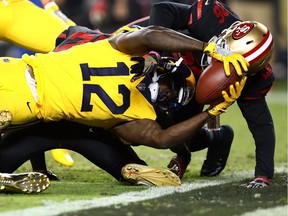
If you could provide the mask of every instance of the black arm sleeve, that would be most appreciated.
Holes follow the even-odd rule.
[[[191,6],[189,5],[182,4],[170,2],[163,2],[165,3],[161,3],[153,4],[153,5],[150,12],[150,17],[149,24],[152,25],[157,25],[176,30],[183,30],[187,28],[188,23],[190,14],[191,14]]]
[[[208,1],[195,1],[190,5],[183,4],[172,2],[163,2],[156,4],[152,6],[150,14],[150,25],[158,25],[173,29],[196,38],[200,40],[208,42],[213,36],[218,35],[222,32],[222,30],[227,28],[233,23],[240,20],[239,18],[230,8],[219,1],[215,0]]]

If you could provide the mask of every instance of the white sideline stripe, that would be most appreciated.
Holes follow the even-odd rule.
[[[115,196],[101,198],[97,198],[89,200],[65,201],[61,203],[52,201],[47,201],[43,204],[47,206],[42,206],[20,210],[4,212],[0,214],[0,216],[29,216],[33,215],[42,216],[52,216],[64,213],[75,211],[85,210],[100,207],[105,207],[115,205],[126,205],[130,203],[156,198],[168,195],[175,193],[182,193],[206,187],[219,185],[231,182],[239,181],[253,176],[253,171],[247,172],[243,172],[233,173],[220,177],[219,176],[220,180],[215,179],[207,180],[201,180],[187,183],[183,183],[181,186],[177,187],[172,186],[162,187],[151,187],[146,190],[133,192],[123,193],[119,195]],[[276,169],[276,172],[287,172],[287,167],[285,167]],[[251,214],[246,216],[252,216]]]
[[[262,215],[277,216],[287,216],[288,214],[288,205],[284,206],[280,206],[272,208],[264,209],[260,209],[252,212],[248,212],[241,215],[242,216],[257,216],[261,215],[262,216]]]
[[[212,181],[189,183],[185,184],[185,183],[178,187],[169,186],[159,187],[152,187],[146,190],[134,192],[123,193],[119,195],[115,196],[108,197],[102,198],[97,198],[90,200],[66,201],[62,203],[50,202],[50,201],[45,203],[47,206],[38,207],[21,210],[11,211],[0,214],[2,216],[29,216],[33,215],[42,216],[52,216],[64,213],[75,211],[85,210],[100,207],[105,207],[115,205],[126,205],[130,203],[156,198],[175,193],[181,193],[210,186],[213,186],[230,182],[226,180],[222,181]]]

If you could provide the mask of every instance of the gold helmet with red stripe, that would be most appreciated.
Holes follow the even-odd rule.
[[[216,41],[217,45],[234,53],[238,53],[243,55],[250,64],[249,69],[246,75],[251,75],[255,74],[267,65],[271,59],[273,51],[273,38],[271,33],[266,26],[258,22],[254,21],[245,21],[241,22],[237,22],[233,24],[227,29],[222,32],[219,36]]]

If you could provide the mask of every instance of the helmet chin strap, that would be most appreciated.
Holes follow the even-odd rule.
[[[156,101],[158,96],[159,90],[159,83],[156,81],[158,81],[160,76],[157,76],[157,72],[155,71],[154,71],[152,79],[152,83],[150,83],[148,87],[150,91],[151,95],[151,100],[154,104]]]
[[[208,41],[216,43],[216,52],[224,56],[228,56],[234,53],[230,51],[229,45],[226,40],[225,37],[231,30],[229,29],[227,29],[223,31],[225,34],[217,37],[218,36],[214,36]],[[201,60],[201,64],[202,70],[206,70],[204,69],[209,66],[212,62],[212,58],[209,56],[205,54],[203,54]]]
[[[156,102],[159,92],[159,85],[158,81],[160,77],[161,76],[157,76],[157,72],[155,70],[153,73],[152,82],[148,87],[151,93],[151,100],[154,104]],[[182,57],[180,58],[175,62],[174,67],[171,72],[172,73],[174,73],[178,68],[181,63],[182,63],[183,59]],[[183,92],[182,90],[182,94],[183,96]]]
[[[174,73],[180,65],[183,60],[183,58],[181,57],[175,62],[175,66],[172,70],[171,73]]]
[[[182,86],[179,90],[178,97],[178,103],[181,103],[183,98],[184,92],[184,90]]]

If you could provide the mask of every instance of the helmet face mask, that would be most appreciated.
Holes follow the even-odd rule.
[[[168,57],[161,57],[161,65],[157,67],[152,79],[153,81],[149,86],[151,94],[152,101],[163,110],[176,110],[189,103],[193,96],[195,91],[195,78],[189,67],[184,64],[181,59],[177,61],[175,59]]]
[[[247,75],[253,75],[262,69],[268,64],[271,59],[273,52],[273,38],[267,27],[260,23],[255,21],[246,21],[242,22],[238,21],[233,24],[227,29],[223,30],[223,31],[216,39],[212,40],[216,43],[221,53],[221,50],[227,50],[233,53],[237,53],[243,55],[250,64],[248,70]],[[230,54],[229,52],[220,54],[224,55]]]

